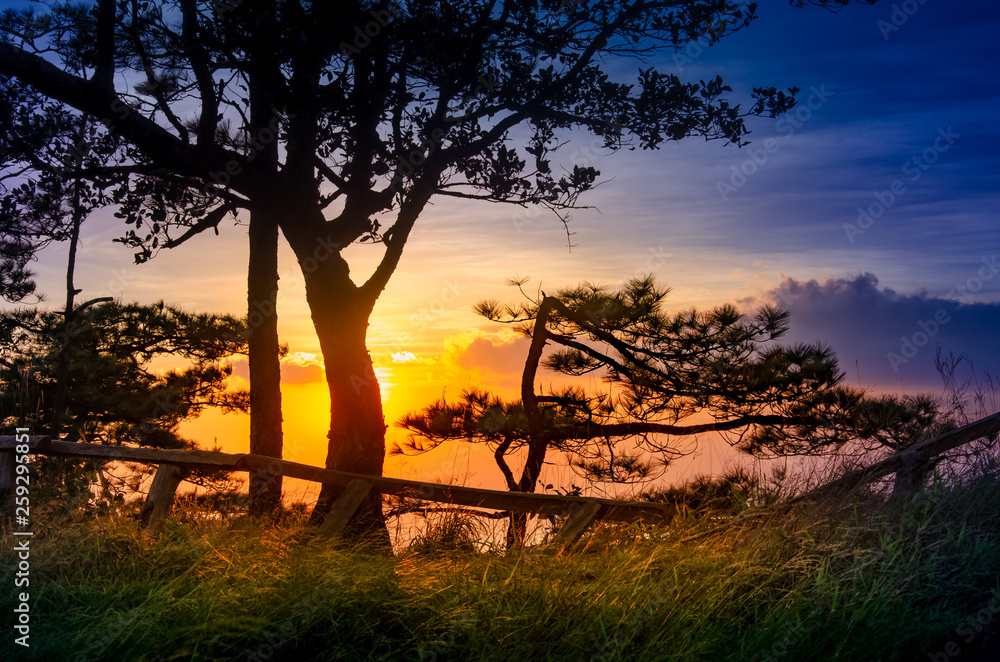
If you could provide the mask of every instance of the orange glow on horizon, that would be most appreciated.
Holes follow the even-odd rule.
[[[380,386],[386,427],[386,456],[383,475],[434,482],[461,484],[504,490],[506,486],[490,450],[480,444],[450,443],[418,456],[389,455],[389,449],[406,439],[407,433],[395,424],[403,415],[417,410],[442,397],[456,401],[463,389],[473,387],[488,389],[506,398],[519,398],[517,386],[523,364],[522,352],[511,344],[515,338],[504,329],[495,332],[465,331],[449,335],[439,342],[437,353],[424,350],[433,346],[433,340],[415,336],[410,343],[373,343],[371,350],[375,373]],[[322,355],[309,351],[294,351],[284,358],[282,368],[283,459],[315,466],[325,466],[330,413],[328,389],[322,369]],[[206,410],[199,418],[181,424],[181,435],[197,442],[200,448],[210,448],[216,443],[223,452],[249,453],[249,416],[242,414],[223,414],[217,410]],[[318,486],[289,478],[285,483],[286,501],[311,501],[317,495]],[[244,359],[238,362],[229,386],[247,388]],[[520,458],[509,458],[514,471],[520,471]],[[494,349],[503,353],[499,361],[489,357]]]
[[[476,300],[492,295],[505,302],[515,302],[522,296],[493,278],[494,290],[465,278],[436,280],[432,270],[412,272],[405,293],[391,286],[376,308],[368,332],[368,344],[380,388],[386,427],[385,475],[436,482],[457,483],[502,490],[507,488],[490,450],[483,444],[450,443],[418,456],[388,455],[389,451],[408,434],[395,424],[401,417],[442,398],[457,402],[463,389],[476,388],[488,390],[506,399],[520,398],[520,380],[529,341],[515,334],[510,327],[489,322],[471,312]],[[325,466],[329,423],[329,400],[322,358],[308,312],[294,291],[282,303],[285,309],[279,316],[279,335],[291,348],[282,365],[283,459],[318,466]],[[200,418],[183,424],[180,432],[206,449],[216,441],[222,450],[236,453],[249,452],[249,416],[206,411]],[[672,475],[717,472],[736,455],[724,442],[706,439],[704,460],[676,462]],[[542,480],[566,487],[584,482],[566,465],[560,454],[552,452]],[[542,371],[538,383],[540,389],[559,384],[563,377]],[[245,358],[233,376],[232,386],[247,387]],[[315,491],[299,481],[288,481],[295,493]],[[521,458],[508,458],[515,475],[519,474]],[[590,388],[600,388],[599,378],[595,378]]]

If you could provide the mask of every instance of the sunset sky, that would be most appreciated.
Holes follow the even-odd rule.
[[[678,309],[736,302],[747,311],[766,301],[777,301],[791,311],[792,341],[825,341],[835,349],[850,383],[880,390],[941,392],[933,364],[936,348],[969,353],[978,369],[1000,370],[1000,281],[998,215],[1000,208],[1000,134],[997,129],[1000,7],[988,1],[909,0],[846,8],[835,14],[819,8],[793,9],[784,2],[761,2],[755,24],[709,49],[697,45],[649,64],[687,80],[700,80],[721,74],[746,106],[752,86],[800,87],[799,106],[782,118],[751,120],[751,145],[743,149],[698,139],[666,144],[660,151],[607,154],[594,139],[580,134],[559,152],[562,166],[594,165],[605,183],[582,200],[595,208],[573,213],[571,251],[563,228],[552,215],[470,201],[437,200],[418,222],[396,274],[375,310],[368,341],[382,386],[390,444],[404,435],[393,423],[404,413],[443,395],[455,399],[463,388],[481,386],[515,398],[527,344],[471,312],[474,302],[487,297],[514,302],[520,295],[504,281],[511,276],[531,276],[528,287],[552,290],[587,279],[615,286],[629,276],[650,273],[674,289],[667,304]],[[136,267],[130,250],[110,241],[124,232],[109,212],[86,223],[77,281],[84,298],[108,295],[145,303],[161,299],[194,310],[246,314],[247,228],[229,225],[218,237],[208,234]],[[287,460],[323,464],[329,407],[320,358],[296,263],[285,245],[280,255],[279,333],[292,352],[282,374]],[[499,487],[499,474],[490,462],[446,447],[420,460],[390,458],[386,474]],[[247,417],[209,413],[183,430],[206,447],[216,440],[228,451],[247,451]],[[54,246],[36,266],[40,288],[52,303],[60,300],[66,246]],[[349,250],[356,281],[362,281],[378,256],[378,248],[357,246]],[[698,470],[720,470],[726,454],[708,443]],[[639,63],[627,61],[608,66],[614,79],[634,79]],[[685,465],[667,478],[681,479],[694,465]],[[236,363],[235,374],[246,377],[246,363]]]

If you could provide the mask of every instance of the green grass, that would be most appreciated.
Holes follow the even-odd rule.
[[[10,629],[0,642],[1,659],[82,660],[719,660],[926,660],[944,650],[950,640],[964,655],[991,644],[990,625],[978,633],[969,621],[988,608],[1000,581],[1000,484],[986,477],[964,485],[938,485],[909,502],[886,506],[872,499],[813,506],[686,543],[678,540],[696,529],[655,531],[645,538],[618,529],[601,531],[586,551],[560,556],[532,552],[509,556],[423,550],[391,557],[358,547],[312,542],[300,519],[269,529],[241,519],[213,523],[179,512],[159,539],[152,541],[137,531],[135,521],[121,515],[50,515],[31,542],[31,649],[14,646]],[[9,615],[15,605],[12,572],[6,573],[2,610]],[[0,560],[8,571],[17,563],[7,544]]]

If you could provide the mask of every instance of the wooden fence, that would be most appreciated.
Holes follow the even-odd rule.
[[[166,450],[57,441],[45,436],[30,436],[30,453],[143,463],[159,465],[140,514],[140,521],[146,529],[156,534],[163,530],[177,488],[192,469],[248,472],[252,470],[344,487],[319,529],[321,535],[340,535],[371,488],[385,494],[407,496],[421,500],[472,507],[547,515],[569,516],[553,543],[560,549],[568,548],[597,520],[669,523],[677,510],[670,504],[632,502],[593,498],[500,491],[344,472],[253,454],[233,454],[211,451],[187,450]],[[0,493],[13,489],[15,436],[0,436]]]
[[[925,476],[933,467],[936,459],[946,452],[979,439],[996,439],[1000,431],[1000,411],[969,424],[909,447],[883,460],[864,468],[848,472],[839,478],[795,499],[798,500],[822,498],[830,495],[847,493],[861,486],[889,475],[896,473],[893,494],[903,494],[918,490],[923,483]]]
[[[568,517],[552,545],[560,550],[570,548],[595,520],[634,521],[665,524],[671,521],[676,511],[674,505],[490,490],[336,471],[254,454],[232,454],[212,451],[168,450],[100,445],[53,440],[46,436],[30,436],[29,441],[30,453],[101,459],[159,465],[140,515],[141,524],[155,535],[163,530],[178,485],[193,470],[258,471],[344,487],[319,529],[320,535],[340,535],[370,490],[376,488],[380,493],[412,497],[420,500],[472,507]],[[895,472],[897,489],[913,489],[938,455],[979,438],[995,438],[1000,432],[1000,412],[932,439],[915,445],[867,468],[851,472],[836,480],[792,501],[845,492]],[[15,436],[0,436],[0,494],[13,490]]]

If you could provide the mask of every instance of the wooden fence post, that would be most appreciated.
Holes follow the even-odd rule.
[[[863,485],[893,473],[902,472],[902,476],[897,476],[901,488],[911,486],[920,470],[929,471],[931,468],[921,469],[921,463],[929,463],[932,468],[937,457],[952,449],[983,437],[993,439],[1000,433],[1000,411],[975,422],[920,443],[865,468],[848,472],[835,480],[791,499],[789,504],[809,499],[825,498],[831,495],[845,494]]]
[[[188,471],[172,464],[160,464],[155,474],[145,502],[139,514],[140,527],[145,529],[156,537],[163,531],[168,514],[173,503],[176,490],[180,482],[188,475]]]
[[[340,536],[351,519],[372,488],[372,483],[359,479],[352,479],[341,494],[332,505],[317,533],[322,537]]]
[[[893,488],[889,499],[898,499],[913,495],[922,491],[927,476],[935,464],[933,458],[922,458],[915,453],[907,450],[900,453],[901,466],[896,470]]]
[[[572,547],[597,517],[602,507],[598,501],[588,501],[575,510],[569,517],[562,527],[554,540],[553,545],[560,553]]]
[[[675,509],[664,504],[631,502],[492,490],[338,471],[252,454],[237,454],[197,450],[171,450],[107,445],[52,440],[42,435],[30,438],[32,454],[90,458],[107,461],[135,462],[159,466],[140,516],[143,526],[153,531],[162,530],[178,485],[193,470],[244,472],[254,469],[269,469],[277,463],[284,476],[342,487],[343,491],[326,519],[329,523],[320,527],[329,535],[341,532],[372,488],[383,494],[412,496],[415,491],[420,499],[463,506],[544,515],[570,515],[568,525],[571,532],[579,523],[588,524],[584,517],[590,507],[577,514],[582,505],[592,500],[602,506],[597,517],[614,521],[670,522]],[[17,436],[0,434],[0,460],[18,447]],[[1000,415],[996,416],[1000,428]]]
[[[12,452],[0,452],[0,497],[4,496],[14,491],[15,477],[15,454]]]

